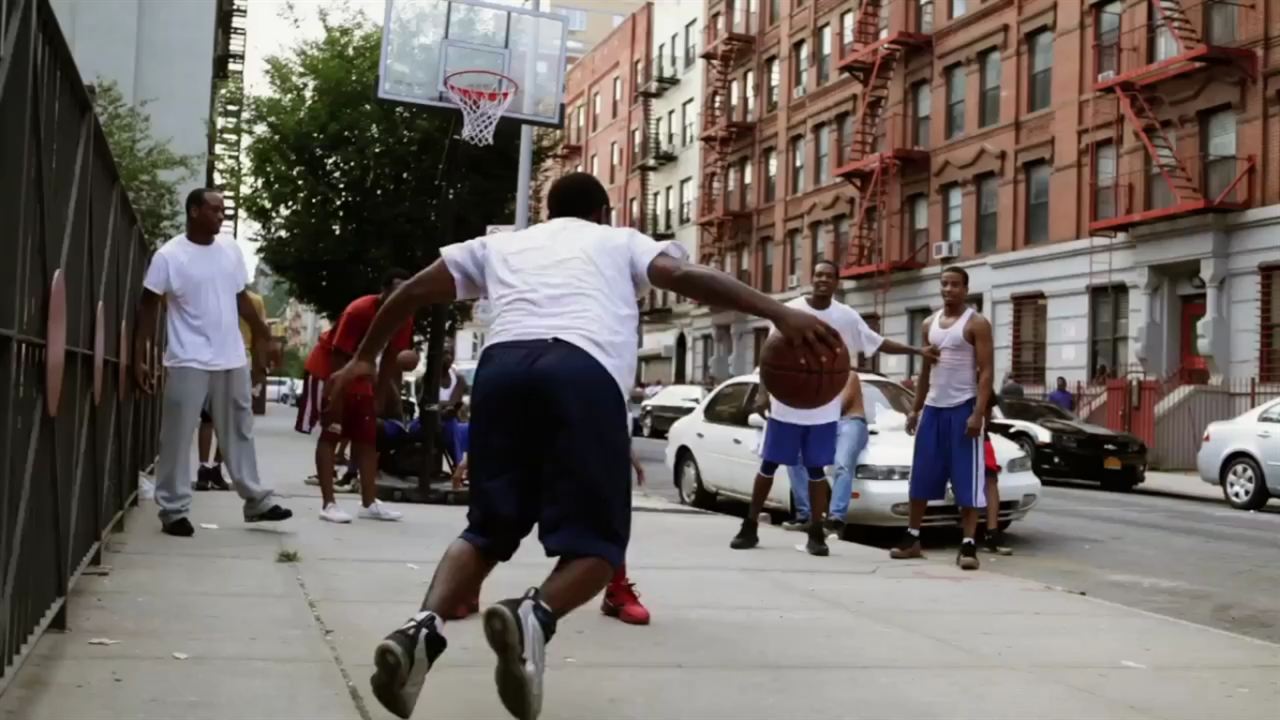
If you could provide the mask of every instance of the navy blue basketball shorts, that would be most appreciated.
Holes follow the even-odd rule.
[[[540,541],[549,557],[598,557],[618,568],[624,561],[631,525],[630,417],[617,382],[594,357],[575,345],[557,339],[498,343],[485,348],[478,366],[471,399],[471,425],[469,433],[470,499],[468,526],[461,537],[494,561],[508,561],[536,524]]]
[[[915,436],[913,457],[909,487],[909,499],[914,500],[944,500],[947,483],[951,484],[957,506],[964,508],[982,508],[986,506],[984,489],[985,475],[985,461],[982,432],[975,438],[967,437],[966,426],[975,406],[975,400],[971,399],[955,407],[936,407],[927,405],[923,408]]]

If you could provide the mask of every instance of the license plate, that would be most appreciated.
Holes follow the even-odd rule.
[[[1104,461],[1104,469],[1109,470],[1121,470],[1123,466],[1121,461],[1119,458],[1111,457],[1107,457]]]

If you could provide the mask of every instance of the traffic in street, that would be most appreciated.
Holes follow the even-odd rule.
[[[1274,502],[1258,512],[1240,512],[1224,503],[1105,491],[1096,486],[1064,482],[1046,483],[1036,509],[1011,527],[1006,538],[1014,553],[1011,557],[984,556],[984,569],[1033,580],[1089,596],[1273,642],[1280,642],[1280,597],[1273,589],[1280,586],[1280,566],[1273,561],[1280,538],[1280,505]],[[634,448],[648,480],[644,493],[676,503],[681,502],[671,468],[664,467],[665,439],[634,438]],[[932,561],[951,562],[957,534],[940,529],[925,535],[926,551]],[[897,537],[892,532],[856,533],[857,541],[887,548]],[[740,516],[745,510],[744,502],[718,501],[715,511]]]

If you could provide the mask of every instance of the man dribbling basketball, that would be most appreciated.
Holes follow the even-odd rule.
[[[345,386],[374,373],[374,360],[398,327],[423,305],[488,296],[492,309],[492,322],[476,374],[470,442],[470,504],[467,529],[442,556],[420,611],[378,645],[371,682],[375,696],[390,711],[405,719],[412,713],[428,671],[446,648],[443,617],[473,597],[496,563],[509,560],[536,523],[545,552],[559,561],[541,587],[488,607],[483,616],[486,638],[497,656],[495,677],[501,702],[514,717],[530,720],[540,714],[546,647],[561,617],[600,594],[624,560],[631,527],[630,419],[625,399],[635,376],[639,318],[637,298],[652,285],[701,302],[769,318],[786,338],[820,358],[839,349],[840,337],[818,317],[784,306],[724,274],[683,262],[684,249],[674,242],[658,242],[631,228],[609,228],[610,199],[603,185],[592,175],[572,172],[554,181],[547,198],[548,221],[520,231],[490,235],[442,248],[440,258],[394,293],[382,306],[352,362],[331,379],[337,398]],[[541,411],[539,423],[527,422],[531,406]]]
[[[765,503],[778,467],[799,465],[804,467],[809,480],[809,494],[812,513],[806,531],[809,538],[805,549],[814,556],[828,556],[823,516],[828,506],[828,490],[825,467],[835,463],[839,423],[845,394],[839,393],[829,402],[817,408],[801,409],[788,406],[775,397],[769,398],[762,383],[759,388],[759,405],[769,402],[770,411],[761,454],[763,459],[754,483],[750,510],[730,545],[734,549],[749,549],[758,546],[758,517]],[[833,298],[838,280],[838,270],[834,263],[821,259],[813,268],[813,287],[811,293],[788,302],[787,306],[820,318],[837,331],[848,349],[849,357],[854,358],[859,353],[870,355],[882,349],[888,353],[923,354],[925,349],[907,347],[885,339],[873,331],[857,311]]]
[[[941,353],[936,363],[926,358],[919,376],[913,412],[907,417],[907,433],[916,435],[909,489],[910,508],[908,532],[890,554],[893,559],[922,558],[920,531],[928,501],[943,499],[949,481],[962,517],[964,537],[956,562],[965,571],[979,568],[975,538],[979,510],[987,505],[984,498],[985,468],[983,448],[984,425],[993,397],[993,356],[992,329],[988,320],[965,303],[968,293],[968,272],[955,266],[944,269],[940,277],[943,308],[923,322],[923,337]]]

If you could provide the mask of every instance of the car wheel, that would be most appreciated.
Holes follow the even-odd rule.
[[[681,454],[677,467],[678,471],[680,499],[683,504],[702,509],[709,509],[714,501],[714,495],[706,490],[702,483],[699,469],[696,461],[692,454],[686,451]]]
[[[1018,434],[1013,437],[1014,440],[1019,446],[1030,458],[1034,460],[1036,449],[1035,441],[1030,436],[1023,434]]]
[[[1263,474],[1258,464],[1251,457],[1239,456],[1229,460],[1222,474],[1222,486],[1225,500],[1234,508],[1244,510],[1256,510],[1262,508],[1270,498]]]
[[[641,419],[642,433],[644,437],[652,439],[656,438],[656,434],[653,423],[652,413],[644,413]]]

